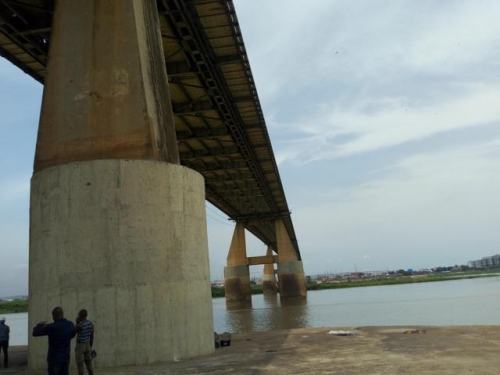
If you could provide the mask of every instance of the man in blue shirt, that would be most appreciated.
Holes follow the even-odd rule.
[[[48,336],[48,352],[47,356],[48,368],[48,375],[69,375],[70,349],[71,340],[75,335],[75,327],[73,323],[65,319],[63,310],[61,307],[57,307],[52,310],[53,323],[48,324],[44,322],[37,324],[33,329],[33,336]]]
[[[10,328],[5,323],[5,319],[3,316],[0,320],[0,350],[3,350],[4,356],[4,367],[8,369],[8,348],[9,344]]]

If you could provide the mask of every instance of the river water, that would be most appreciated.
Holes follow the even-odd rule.
[[[308,292],[307,301],[281,301],[277,298],[256,295],[252,296],[252,308],[237,306],[227,309],[224,298],[214,299],[214,327],[217,332],[238,332],[287,328],[312,327],[387,326],[398,325],[500,325],[500,277],[483,278],[399,285],[336,289]]]
[[[425,283],[315,291],[308,292],[307,300],[297,301],[281,301],[275,296],[253,295],[251,306],[233,306],[228,309],[224,298],[213,299],[214,329],[218,332],[239,332],[288,328],[315,327],[338,327],[412,325],[500,325],[500,277],[483,278]],[[26,345],[28,336],[27,313],[4,315],[11,330],[11,345]]]

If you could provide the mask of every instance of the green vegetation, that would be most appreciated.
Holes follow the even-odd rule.
[[[260,285],[251,285],[251,293],[254,294],[261,294],[263,293],[262,286]]]
[[[368,279],[356,279],[336,281],[318,283],[314,282],[308,283],[307,288],[309,290],[316,290],[335,289],[357,287],[408,284],[413,283],[432,282],[454,280],[478,278],[481,277],[500,276],[498,273],[488,273],[482,272],[472,273],[458,272],[456,273],[451,273],[441,274],[443,273],[413,276],[407,275],[395,277]]]
[[[213,287],[211,288],[212,294],[212,298],[217,298],[226,296],[225,295],[225,288],[223,287]]]
[[[27,312],[28,310],[28,301],[26,300],[14,300],[12,301],[0,301],[0,314],[7,314],[14,313]]]
[[[483,277],[500,276],[499,270],[469,271],[444,272],[420,275],[411,275],[406,271],[400,270],[387,277],[366,279],[359,278],[344,280],[323,282],[319,283],[314,281],[307,282],[307,290],[321,290],[373,286],[392,285],[416,283],[444,281],[450,280],[469,279]],[[225,287],[212,287],[212,298],[225,297]],[[262,286],[253,284],[251,286],[252,294],[262,294]]]

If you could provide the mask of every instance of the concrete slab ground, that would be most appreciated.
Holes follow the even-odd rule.
[[[233,335],[231,346],[217,349],[213,355],[177,362],[167,362],[153,365],[107,369],[98,369],[96,373],[102,375],[146,375],[215,374],[288,374],[358,374],[452,375],[463,374],[496,375],[500,374],[500,326],[458,326],[454,327],[406,327],[314,328],[242,333]],[[42,375],[45,371],[30,371],[26,369],[27,352],[25,347],[13,347],[11,369],[0,369],[0,374],[19,374]],[[340,330],[358,331],[357,336],[337,336],[328,334],[329,330]],[[425,330],[425,333],[403,333],[410,330]]]

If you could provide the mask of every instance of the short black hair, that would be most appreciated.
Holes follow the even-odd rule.
[[[87,313],[88,314],[86,309],[82,309],[81,311],[80,309],[79,316],[83,317],[87,317]]]
[[[58,306],[59,307],[55,307],[52,311],[52,314],[54,319],[62,319],[64,316],[64,312],[62,308]]]

